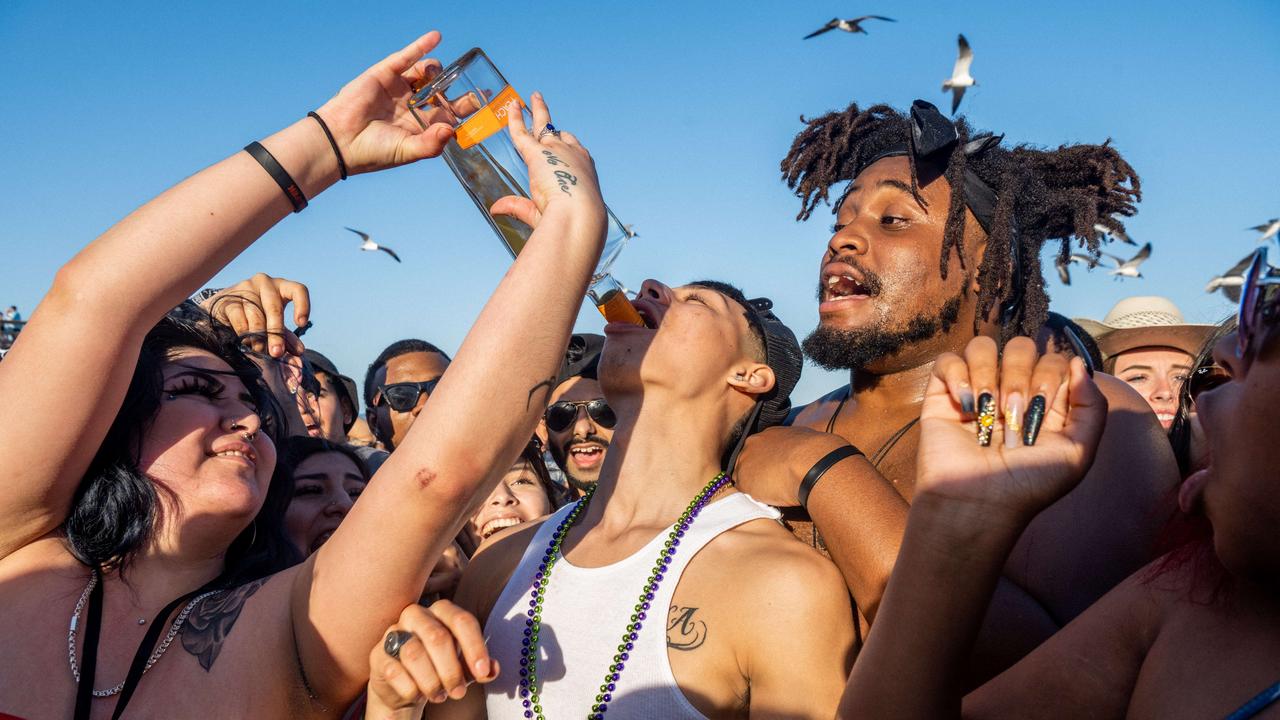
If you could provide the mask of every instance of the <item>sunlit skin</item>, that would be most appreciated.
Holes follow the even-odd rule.
[[[335,389],[337,379],[322,371],[318,371],[314,373],[320,385],[320,393],[315,397],[314,405],[321,432],[320,437],[335,443],[347,443],[347,434],[344,427],[351,419],[354,410],[342,402],[340,391]]]
[[[487,497],[479,512],[472,518],[468,526],[471,532],[480,539],[485,539],[502,529],[534,520],[551,512],[551,501],[529,462],[521,459],[508,470],[503,479]]]
[[[809,507],[810,514],[829,512],[827,527],[821,527],[824,542],[872,622],[900,544],[914,490],[920,427],[908,425],[919,417],[923,394],[937,356],[944,352],[962,353],[975,335],[999,338],[999,303],[975,326],[979,292],[978,271],[987,250],[986,236],[969,209],[965,209],[964,250],[950,252],[944,280],[939,264],[951,191],[945,178],[921,175],[919,189],[924,206],[912,199],[909,162],[902,156],[875,161],[858,176],[836,213],[834,230],[820,257],[819,323],[830,328],[903,330],[914,315],[935,317],[946,301],[959,297],[958,317],[952,328],[850,372],[850,384],[802,408],[794,424],[822,432],[829,428],[871,457],[886,447],[875,465],[885,484],[868,486],[847,481],[828,508]],[[1169,445],[1145,402],[1126,385],[1099,372],[1098,383],[1112,410],[1096,461],[1079,488],[1046,510],[1027,532],[997,589],[992,622],[984,629],[969,666],[975,681],[991,676],[1031,650],[1145,562],[1159,526],[1155,505],[1166,498],[1176,471]],[[860,267],[881,279],[880,294],[869,296],[843,278],[864,279]],[[800,517],[791,524],[802,541],[814,543],[814,527]],[[998,395],[1000,388],[971,388],[975,396],[987,389]],[[839,298],[853,287],[855,297]]]
[[[249,525],[263,504],[276,460],[276,451],[270,439],[260,431],[260,420],[247,389],[226,363],[205,350],[180,350],[164,368],[161,403],[149,430],[143,437],[138,469],[145,475],[173,493],[159,493],[166,512],[175,510],[185,517],[214,516],[228,541]]]
[[[294,493],[285,515],[285,533],[305,557],[323,545],[342,522],[365,486],[363,476],[350,458],[340,452],[317,452],[305,458],[294,470]]]
[[[591,418],[585,407],[578,407],[574,423],[558,433],[546,428],[550,450],[558,465],[564,470],[575,490],[580,494],[598,479],[609,443],[613,436],[613,429],[604,427]],[[597,380],[579,377],[573,377],[560,384],[551,395],[548,405],[561,401],[584,402],[604,398],[603,390]]]
[[[386,364],[384,369],[379,371],[377,387],[403,382],[427,382],[441,377],[448,366],[448,361],[439,353],[411,352],[391,359]],[[389,414],[392,433],[392,445],[389,450],[399,445],[404,439],[426,402],[428,397],[425,393],[419,396],[417,404],[409,412],[400,412],[391,408],[382,401],[378,392],[379,405],[376,412]]]
[[[1114,375],[1134,388],[1150,404],[1162,427],[1168,430],[1176,415],[1179,391],[1191,371],[1195,359],[1189,354],[1171,347],[1143,347],[1123,352],[1115,357]]]

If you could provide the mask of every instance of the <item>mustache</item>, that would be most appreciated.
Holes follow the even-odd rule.
[[[592,434],[584,436],[576,436],[562,444],[562,451],[567,453],[570,447],[577,444],[590,443],[594,443],[599,445],[606,450],[610,444],[608,440],[598,435]]]
[[[867,268],[856,259],[851,257],[844,258],[838,257],[829,261],[847,265],[857,270],[862,279],[860,283],[870,296],[878,296],[882,290],[883,284],[879,275]],[[821,302],[826,289],[823,279],[820,278],[817,286],[816,299]]]

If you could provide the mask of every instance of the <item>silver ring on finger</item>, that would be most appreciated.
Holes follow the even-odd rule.
[[[402,649],[407,642],[414,637],[411,632],[400,630],[393,630],[388,633],[384,642],[383,648],[387,655],[399,661],[399,656]]]
[[[561,134],[561,131],[557,130],[552,123],[547,123],[543,129],[539,133],[536,140],[540,140],[545,136],[549,134],[555,138],[559,138]]]

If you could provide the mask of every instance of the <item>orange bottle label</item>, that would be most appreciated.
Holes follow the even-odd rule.
[[[509,84],[491,100],[456,129],[456,139],[460,148],[467,149],[481,142],[507,126],[507,104],[515,100],[523,108],[524,102]]]

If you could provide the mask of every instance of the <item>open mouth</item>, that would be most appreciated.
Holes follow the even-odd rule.
[[[605,453],[605,448],[596,444],[582,444],[570,446],[568,456],[575,466],[585,469],[597,467],[602,461]]]
[[[305,428],[309,436],[314,437],[320,437],[322,433],[322,429],[319,425],[315,424],[307,424]]]
[[[207,456],[233,459],[247,463],[252,466],[256,466],[257,457],[252,447],[246,443],[237,442],[218,450],[209,452]]]
[[[310,548],[310,552],[314,552],[326,542],[333,534],[334,530],[329,530],[316,537],[312,542]]]
[[[512,516],[493,518],[483,525],[480,532],[482,538],[486,539],[497,532],[501,530],[521,524],[523,522],[520,518]]]
[[[827,273],[822,282],[822,288],[821,301],[830,302],[848,299],[864,299],[873,295],[871,288],[849,272]]]
[[[1156,413],[1157,418],[1161,425],[1167,428],[1172,424],[1175,419],[1175,415],[1171,413],[1158,412],[1160,413]]]

